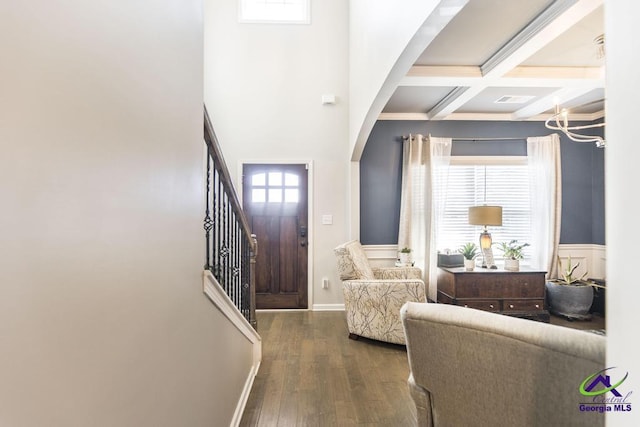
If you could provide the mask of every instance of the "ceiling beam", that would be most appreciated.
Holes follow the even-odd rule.
[[[457,66],[436,67],[428,66],[414,66],[408,74],[400,81],[398,86],[427,87],[446,87],[465,86],[469,87],[481,84],[487,87],[581,87],[590,86],[594,88],[605,87],[604,67],[533,67],[529,66],[517,67],[501,77],[488,78],[481,75],[479,67]]]
[[[483,77],[471,86],[459,91],[454,90],[450,94],[434,107],[428,114],[431,119],[443,119],[457,110],[486,88],[493,84],[490,79],[502,77],[570,28],[603,4],[603,0],[558,0],[550,6],[484,63],[480,67]]]
[[[413,65],[407,74],[407,77],[461,77],[459,78],[470,77],[481,78],[482,74],[479,66],[442,66],[420,65]]]
[[[452,113],[478,94],[485,88],[479,84],[471,87],[457,87],[451,91],[448,95],[435,105],[427,114],[431,120],[436,119],[441,119]]]
[[[581,66],[518,66],[504,74],[504,78],[549,79],[567,79],[604,80],[605,76],[605,70],[604,66],[593,67]]]
[[[601,4],[603,0],[559,0],[554,2],[495,53],[480,67],[484,76],[501,76],[517,66],[579,21],[591,11],[585,12],[585,7],[575,8],[579,4],[588,2]]]
[[[389,121],[398,120],[427,121],[429,119],[427,113],[381,113],[376,120],[385,120]]]
[[[515,121],[513,114],[509,113],[453,113],[442,120],[453,121]],[[429,121],[428,115],[424,113],[381,113],[377,120],[392,121],[405,121],[409,120],[416,121]],[[594,121],[604,117],[604,110],[593,113],[570,114],[571,121]],[[545,121],[550,115],[537,115],[517,120],[520,121]]]

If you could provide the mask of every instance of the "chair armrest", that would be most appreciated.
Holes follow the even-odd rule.
[[[343,281],[343,290],[345,295],[348,294],[356,295],[360,298],[364,297],[379,300],[391,299],[396,300],[402,305],[401,301],[426,302],[426,287],[424,282],[420,279],[397,279],[393,280],[353,280]]]
[[[372,269],[375,277],[380,280],[393,279],[422,279],[422,270],[417,267],[378,267]]]

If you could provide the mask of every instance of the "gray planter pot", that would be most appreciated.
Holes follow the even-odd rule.
[[[551,282],[547,282],[546,285],[548,302],[551,313],[572,319],[585,320],[591,319],[591,315],[589,311],[593,301],[594,293],[592,286],[575,286],[561,285]]]

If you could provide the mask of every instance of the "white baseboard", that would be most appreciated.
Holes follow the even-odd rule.
[[[212,274],[208,271],[203,271],[203,291],[211,301],[220,311],[249,341],[252,345],[253,351],[252,365],[247,375],[241,395],[234,411],[234,414],[230,425],[234,427],[239,425],[255,379],[261,363],[262,350],[261,343],[261,337],[238,310]]]
[[[311,309],[260,309],[255,311],[259,313],[262,312],[268,313],[279,312],[295,312],[318,311],[344,311],[344,303],[339,303],[337,304],[313,304]]]
[[[260,363],[253,365],[248,375],[239,400],[234,412],[234,414],[230,424],[230,426],[236,427],[239,426],[241,421],[246,404],[250,395],[255,378],[258,372]]]
[[[341,304],[314,304],[312,308],[313,311],[344,311],[344,305],[343,303]]]

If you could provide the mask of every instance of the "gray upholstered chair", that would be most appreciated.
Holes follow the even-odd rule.
[[[588,412],[580,411],[580,404],[594,400],[580,394],[579,387],[587,377],[605,369],[606,337],[594,333],[447,304],[420,304],[408,303],[400,310],[407,339],[407,351],[410,367],[409,388],[417,410],[419,426],[561,426],[566,427],[604,426],[604,414],[592,411]]]
[[[390,267],[384,268],[371,268],[365,253],[360,243],[356,239],[336,247],[334,251],[342,283],[349,337],[353,339],[363,337],[398,344],[405,344],[405,339],[400,316],[400,309],[406,301],[426,302],[426,288],[419,268]]]

